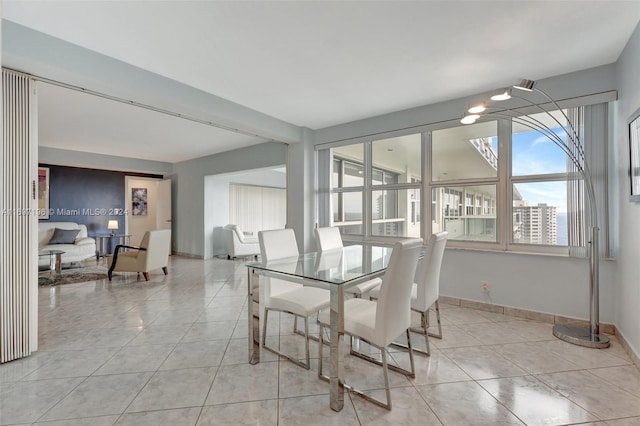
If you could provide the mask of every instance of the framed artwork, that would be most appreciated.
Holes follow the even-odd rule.
[[[147,216],[147,188],[132,188],[132,215],[137,216]]]
[[[629,132],[629,149],[630,157],[629,166],[630,188],[630,201],[635,202],[640,202],[640,109],[638,109],[630,118],[628,122]]]
[[[38,219],[49,219],[49,183],[50,177],[49,172],[49,168],[45,167],[39,167],[38,170]]]

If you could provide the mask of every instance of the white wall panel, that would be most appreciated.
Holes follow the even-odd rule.
[[[0,226],[0,363],[26,357],[37,348],[37,214],[36,204],[37,162],[37,128],[35,83],[26,75],[2,70],[2,147],[0,175],[0,209],[1,213]]]

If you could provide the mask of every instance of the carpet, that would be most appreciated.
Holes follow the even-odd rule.
[[[73,267],[67,269],[63,268],[60,275],[50,272],[49,270],[39,271],[38,278],[38,282],[39,286],[51,286],[84,282],[98,280],[107,278],[107,268],[103,265],[83,265],[79,267]]]

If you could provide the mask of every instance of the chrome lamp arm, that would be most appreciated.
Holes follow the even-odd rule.
[[[567,125],[563,125],[549,110],[525,97],[511,95],[511,89],[502,90],[499,95],[492,97],[493,101],[500,101],[512,98],[521,100],[529,106],[534,107],[554,120],[565,132],[567,141],[565,141],[543,122],[533,117],[523,116],[521,112],[511,108],[492,108],[482,104],[469,108],[469,114],[460,121],[464,124],[471,124],[484,115],[482,113],[490,109],[497,111],[487,111],[486,116],[506,118],[540,133],[548,138],[564,152],[576,168],[582,179],[587,195],[590,224],[589,246],[588,251],[590,291],[590,320],[588,329],[582,327],[556,324],[553,328],[553,334],[560,339],[577,345],[594,348],[607,348],[610,343],[608,337],[599,333],[599,235],[597,207],[594,188],[591,174],[582,143],[574,125],[569,118],[556,102],[547,93],[535,87],[535,82],[528,80],[522,80],[518,85],[514,85],[513,88],[531,92],[535,91],[543,96],[561,112],[566,120]]]

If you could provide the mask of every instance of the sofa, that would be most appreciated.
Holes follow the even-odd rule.
[[[96,244],[94,239],[88,237],[86,225],[78,224],[74,222],[50,222],[42,221],[38,223],[38,248],[39,252],[47,250],[60,250],[65,252],[61,257],[62,263],[78,262],[90,257],[94,257],[96,252]],[[76,230],[79,232],[74,237],[72,242],[64,240],[65,231]],[[39,256],[39,266],[48,265],[50,260],[48,256]],[[52,241],[56,228],[62,230],[62,232],[58,231],[57,240]],[[73,233],[66,233],[67,237],[73,236]],[[56,243],[56,241],[63,241],[62,243]]]
[[[258,239],[255,237],[245,235],[237,225],[229,224],[224,227],[226,246],[229,260],[230,259],[238,257],[251,256],[257,257],[260,253],[260,249]]]

